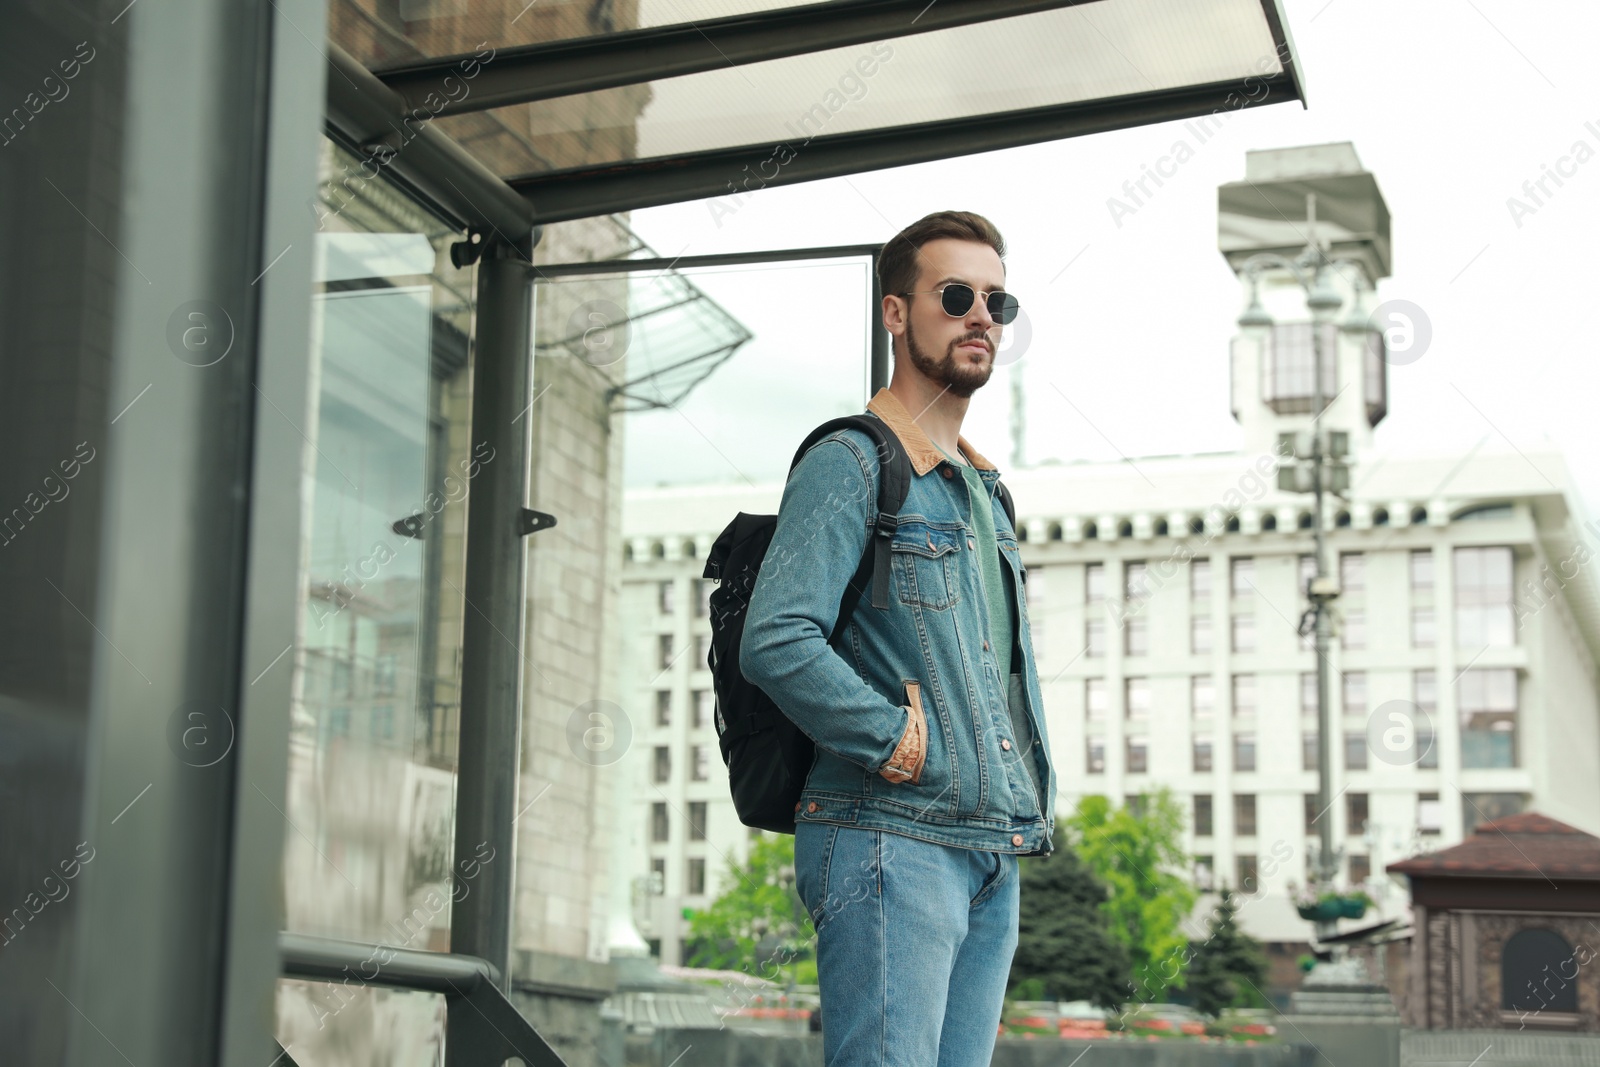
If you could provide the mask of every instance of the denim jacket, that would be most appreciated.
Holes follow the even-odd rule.
[[[896,832],[950,846],[1031,856],[1053,852],[1056,786],[1031,639],[1017,539],[994,488],[1000,472],[961,437],[958,444],[988,488],[1004,578],[1013,590],[1016,665],[1002,664],[989,645],[988,609],[963,478],[886,387],[867,406],[896,432],[912,465],[913,477],[891,544],[892,578],[888,609],[874,608],[864,592],[836,649],[828,645],[842,594],[867,545],[876,521],[878,462],[871,439],[859,430],[839,430],[814,446],[794,469],[783,492],[776,529],[752,593],[743,630],[740,667],[816,745],[816,753],[795,819]],[[1014,738],[1008,692],[1023,693],[1035,745],[1026,753]],[[1019,759],[1032,758],[1046,796],[1042,799]]]

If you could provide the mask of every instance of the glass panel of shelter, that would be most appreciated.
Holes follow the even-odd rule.
[[[798,261],[773,253],[773,261],[708,265],[685,255],[675,267],[580,273],[591,264],[536,269],[535,403],[581,404],[584,418],[604,420],[622,444],[609,461],[622,480],[617,540],[581,508],[579,484],[558,476],[543,482],[538,504],[562,514],[557,526],[530,539],[530,595],[535,605],[553,604],[563,577],[586,565],[596,538],[618,551],[603,569],[620,575],[621,596],[607,599],[602,627],[616,636],[622,655],[614,714],[629,724],[631,747],[619,756],[563,750],[532,757],[590,764],[586,789],[553,790],[517,826],[520,853],[567,856],[575,848],[608,850],[586,799],[597,793],[614,798],[621,834],[629,841],[630,913],[644,942],[659,945],[663,965],[687,964],[688,909],[705,908],[720,890],[715,878],[699,879],[697,859],[720,871],[722,850],[738,861],[751,844],[733,814],[712,715],[700,713],[711,685],[706,659],[710,627],[700,577],[710,542],[738,511],[776,513],[792,455],[808,431],[829,418],[862,411],[870,390],[872,332],[881,320],[873,299],[871,255]],[[516,947],[583,955],[586,935],[579,922],[595,898],[581,879],[543,882],[544,872],[519,868],[513,929]],[[552,250],[611,245],[621,258],[665,263],[618,216],[548,225],[543,240]],[[544,669],[529,678],[532,713],[565,727],[566,713],[607,692],[602,663],[586,678]],[[530,635],[535,663],[546,644],[573,639],[553,631]],[[524,781],[523,791],[544,789],[546,782]],[[580,858],[564,858],[563,866],[583,869]],[[550,625],[536,609],[531,626]]]
[[[461,235],[384,181],[362,177],[355,157],[325,140],[319,167],[311,355],[314,403],[303,477],[307,514],[298,585],[302,608],[297,641],[289,652],[295,674],[285,812],[284,895],[288,931],[421,950],[448,950],[466,495],[475,462],[469,443],[471,328],[476,268],[453,268],[448,246]],[[342,995],[324,983],[279,981],[277,1037],[305,1062],[318,1062],[317,1048],[338,1048],[349,1062],[385,1062],[385,1035],[442,1032],[442,998],[381,989]]]
[[[484,111],[438,117],[439,128],[502,176],[511,177],[630,159],[670,158],[737,146],[774,146],[771,177],[813,137],[917,125],[948,119],[1017,111],[1210,82],[1239,81],[1241,107],[1256,78],[1283,70],[1258,0],[1101,0],[1092,17],[1076,6],[768,60]],[[972,57],[1004,54],[1006,63],[972,62]],[[460,47],[470,54],[481,37]]]

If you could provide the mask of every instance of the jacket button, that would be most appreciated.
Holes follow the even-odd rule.
[[[1011,840],[1013,845],[1020,846],[1023,842],[1024,838],[1021,834],[1014,834]]]
[[[968,543],[969,549],[975,549],[975,539],[968,537]]]
[[[988,652],[989,649],[989,643],[986,639],[983,643],[983,649]]]
[[[1002,749],[1007,750],[1011,749],[1011,742],[1007,739],[1002,739],[1000,743]]]
[[[818,809],[818,805],[815,801],[808,803],[807,808],[807,812],[814,812]]]
[[[942,468],[943,477],[949,479],[953,477],[953,471],[947,466]]]

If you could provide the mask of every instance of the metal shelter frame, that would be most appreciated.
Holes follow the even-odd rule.
[[[508,1000],[514,862],[493,864],[453,911],[449,953],[399,952],[369,977],[360,970],[376,947],[279,931],[288,730],[297,596],[286,576],[299,573],[309,358],[312,223],[318,138],[327,135],[464,233],[454,255],[478,264],[471,439],[495,450],[468,498],[454,863],[467,861],[480,841],[513,858],[522,693],[525,536],[549,524],[528,508],[533,281],[570,275],[851,256],[877,257],[881,244],[533,267],[542,224],[720,194],[727,175],[768,155],[765,143],[503,178],[426,122],[407,122],[450,60],[369,70],[319,31],[328,24],[328,0],[191,0],[129,6],[97,30],[102,46],[122,50],[124,147],[90,146],[116,162],[122,202],[115,234],[116,314],[103,369],[68,369],[105,386],[97,401],[111,411],[95,546],[99,568],[79,613],[94,627],[85,732],[82,828],[100,856],[85,872],[61,994],[68,1064],[127,1062],[248,1067],[293,1060],[273,1039],[269,1006],[279,975],[444,992],[448,1002],[447,1056],[453,1067],[521,1057],[531,1067],[556,1067],[563,1061]],[[466,109],[548,98],[1100,1],[1096,0],[833,0],[774,11],[504,50]],[[768,185],[806,181],[1201,115],[1225,106],[1238,80],[817,138]],[[160,345],[179,301],[205,301],[227,313],[232,347],[216,373],[195,376]],[[203,773],[168,758],[164,740],[175,711],[198,701],[230,709],[230,752]],[[1303,84],[1279,0],[1260,0],[1283,70],[1260,78],[1268,102],[1303,100]],[[888,384],[889,354],[874,269],[870,387]],[[29,130],[45,161],[66,169],[82,146]],[[80,400],[64,391],[32,416],[42,426]],[[32,264],[27,247],[0,233],[13,274]]]

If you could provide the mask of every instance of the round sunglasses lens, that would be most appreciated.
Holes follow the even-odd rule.
[[[945,313],[953,317],[964,317],[972,307],[975,296],[974,290],[969,286],[959,283],[953,283],[946,286],[942,292],[942,306]]]
[[[1005,325],[1013,321],[1016,317],[1020,309],[1019,301],[1009,293],[995,292],[988,295],[987,303],[991,316],[997,324]]]

